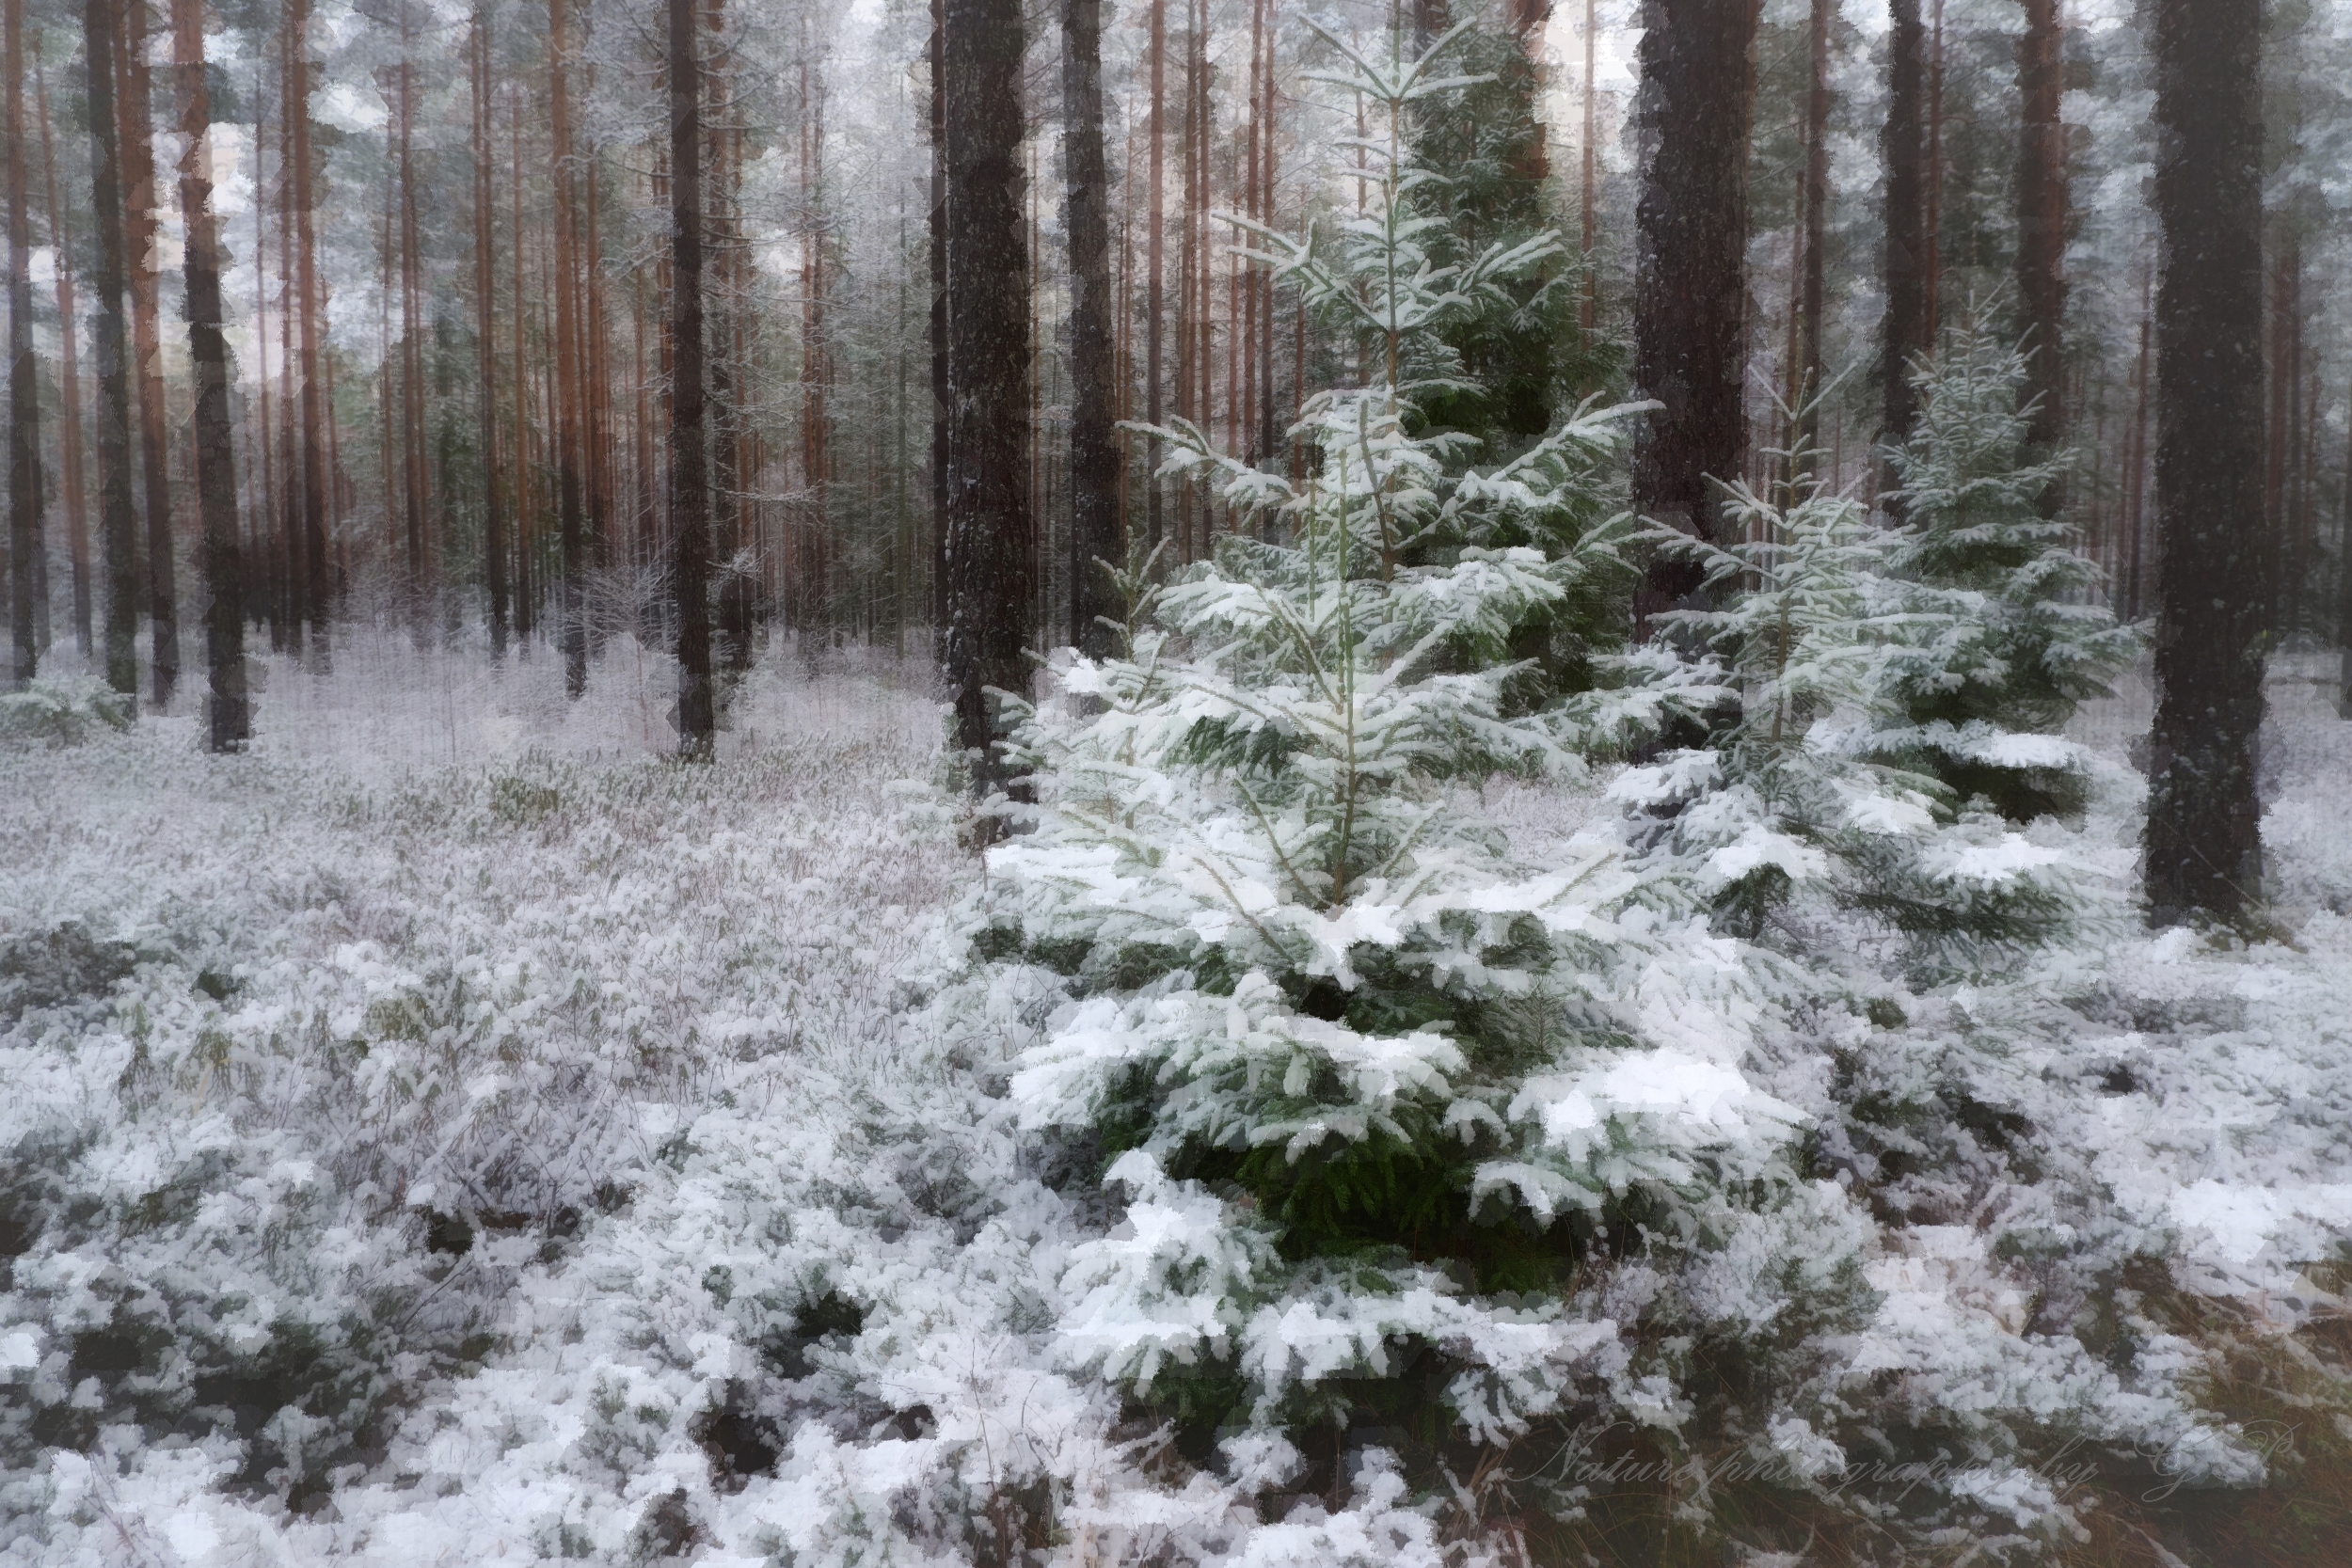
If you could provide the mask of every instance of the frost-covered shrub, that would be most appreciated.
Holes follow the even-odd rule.
[[[1690,688],[1713,680],[1738,693],[1737,717],[1721,721],[1709,748],[1673,751],[1614,781],[1611,794],[1627,807],[1626,837],[1652,866],[1691,868],[1702,879],[1725,928],[1755,938],[1809,908],[1863,913],[1907,939],[1914,961],[1931,969],[1968,965],[1984,952],[2028,948],[2063,933],[2077,908],[2060,855],[1963,804],[1934,776],[1880,758],[1876,738],[1902,721],[1903,675],[1966,618],[1963,605],[1923,606],[1889,571],[1900,537],[1875,525],[1859,502],[1805,479],[1783,505],[1740,483],[1726,493],[1727,546],[1660,532],[1660,546],[1697,557],[1723,607],[1666,611],[1656,620],[1699,653],[1665,656]]]
[[[1910,587],[1905,599],[1922,625],[1899,642],[1885,675],[1898,710],[1859,741],[1873,757],[1930,774],[1963,802],[1980,797],[2010,821],[2082,810],[2089,784],[2088,754],[2058,734],[2083,700],[2108,694],[2108,682],[2138,655],[2138,638],[2096,599],[2100,569],[2075,549],[2081,533],[2074,522],[2042,515],[2037,502],[2070,466],[2064,455],[2033,466],[2020,462],[2028,411],[2018,404],[2028,369],[2020,350],[1972,323],[1948,331],[1937,352],[1912,371],[1922,399],[1918,423],[1907,443],[1890,452],[1901,486],[1895,499],[1905,524],[1889,551],[1888,569]]]
[[[62,746],[78,745],[95,733],[126,730],[135,721],[136,698],[87,677],[66,683],[39,677],[21,689],[0,694],[0,739]]]
[[[1391,140],[1377,198],[1330,256],[1305,243],[1269,253],[1322,309],[1354,320],[1381,375],[1311,398],[1299,432],[1319,460],[1299,484],[1217,454],[1195,430],[1167,430],[1175,466],[1215,482],[1277,542],[1234,535],[1169,587],[1127,580],[1137,606],[1122,657],[1061,665],[1057,698],[1031,714],[1016,740],[1042,784],[1037,832],[996,848],[963,920],[968,958],[1034,987],[1039,1035],[1009,1065],[1009,1099],[1080,1188],[1101,1180],[1123,1205],[1118,1227],[1070,1254],[1058,1323],[1063,1355],[1205,1435],[1233,1425],[1271,1434],[1396,1422],[1422,1442],[1507,1443],[1593,1388],[1628,1385],[1629,1352],[1586,1276],[1602,1259],[1699,1230],[1709,1208],[1784,1184],[1791,1116],[1739,1069],[1760,1001],[1737,943],[1713,934],[1687,876],[1634,867],[1604,843],[1553,866],[1524,864],[1443,786],[1501,772],[1581,777],[1582,751],[1613,742],[1627,721],[1619,692],[1589,690],[1534,707],[1513,700],[1515,632],[1580,594],[1623,596],[1625,519],[1591,516],[1629,409],[1586,410],[1498,468],[1447,472],[1443,436],[1416,435],[1413,399],[1454,372],[1440,328],[1554,242],[1548,237],[1445,266],[1429,260],[1417,196],[1430,182]],[[1334,43],[1357,86],[1390,114],[1442,89],[1428,60],[1382,66]],[[1475,542],[1511,517],[1541,519],[1551,547]]]

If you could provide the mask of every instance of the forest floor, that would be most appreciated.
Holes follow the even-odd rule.
[[[192,717],[164,717],[60,748],[0,742],[0,1563],[524,1562],[689,1553],[707,1562],[1005,1560],[1001,1498],[1047,1475],[1068,1492],[1059,1538],[1102,1561],[1213,1537],[1262,1562],[1348,1560],[1233,1527],[1236,1496],[1139,1453],[1112,1398],[1051,1355],[1061,1260],[1100,1218],[1038,1181],[988,1085],[1022,1024],[942,1039],[916,987],[944,905],[978,876],[934,781],[942,716],[918,658],[774,659],[746,683],[713,768],[667,762],[667,664],[615,641],[577,705],[545,650],[503,669],[358,632],[322,677],[274,658],[248,756],[205,755]],[[2095,812],[2059,833],[2100,878],[2105,923],[2004,990],[1937,997],[1938,1028],[2065,1001],[1970,1072],[2106,1196],[2107,1224],[2160,1239],[2186,1308],[2224,1317],[2255,1392],[2219,1406],[2275,1426],[2273,1492],[2315,1507],[2190,1533],[2225,1560],[2318,1561],[2344,1540],[2352,1425],[2339,1384],[2352,1195],[2352,736],[2317,660],[2277,670],[2265,787],[2278,940],[2252,946],[2137,931],[2130,912],[2145,686],[2087,710],[2079,729],[2106,757]],[[1872,1246],[1886,1333],[2015,1334],[2030,1312],[2030,1261],[1992,1258],[1964,1226],[1895,1220]],[[1532,859],[1598,810],[1597,794],[1508,784],[1482,799]],[[1772,1091],[1804,1102],[1807,1069],[1783,1062]],[[1977,1203],[2031,1207],[2015,1183]]]

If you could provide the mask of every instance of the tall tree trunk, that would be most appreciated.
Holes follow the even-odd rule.
[[[1164,341],[1164,166],[1166,0],[1150,0],[1150,106],[1147,137],[1148,186],[1146,318],[1145,423],[1156,429],[1163,421]],[[1145,464],[1147,545],[1156,549],[1163,540],[1163,486],[1158,472],[1161,459],[1159,439],[1147,439]]]
[[[1024,22],[1020,0],[946,0],[943,31],[948,215],[948,369],[951,420],[948,532],[949,623],[945,672],[954,711],[956,734],[981,794],[1002,781],[990,689],[1025,692],[1033,563],[1022,413],[1029,404],[1027,294],[1028,262],[1023,221],[1022,176]]]
[[[282,57],[279,203],[279,404],[282,411],[278,469],[282,478],[277,544],[287,649],[299,657],[305,647],[304,626],[309,617],[309,577],[301,502],[301,471],[296,388],[298,296],[295,243],[300,183],[296,170],[296,119],[305,118],[307,71],[291,6],[281,34]],[[389,243],[390,185],[387,182],[386,281],[381,296],[387,311],[390,296]],[[387,420],[390,419],[389,327],[383,335],[386,396],[379,400]],[[387,444],[384,475],[388,515],[393,483]]]
[[[2154,198],[2164,243],[2155,323],[2158,420],[2155,486],[2161,539],[2155,662],[2158,697],[2153,727],[2144,868],[2150,919],[2157,924],[2243,915],[2260,897],[2262,862],[2256,778],[2270,557],[2261,525],[2263,405],[2262,366],[2260,7],[2256,0],[2155,0],[2153,34],[2158,149]]]
[[[266,623],[273,652],[283,652],[285,643],[281,584],[282,563],[278,561],[276,451],[271,404],[272,383],[267,328],[269,272],[263,154],[265,124],[262,68],[257,61],[255,88],[254,166],[254,314],[258,376],[258,464],[248,456],[248,482],[257,483],[258,501],[247,536],[248,548],[245,563],[248,619]]]
[[[1932,19],[1929,43],[1926,190],[1926,228],[1923,249],[1926,342],[1932,351],[1937,341],[1940,328],[1941,226],[1944,176],[1943,132],[1943,85],[1945,70],[1944,0],[1932,0]]]
[[[525,656],[537,620],[533,554],[533,508],[536,500],[532,484],[530,410],[527,359],[527,311],[525,234],[523,214],[522,84],[518,79],[510,85],[512,196],[512,295],[515,312],[513,374],[514,415],[513,468],[516,481],[515,556],[515,630]]]
[[[1883,406],[1881,442],[1898,447],[1908,437],[1917,415],[1919,402],[1909,372],[1913,357],[1928,350],[1926,300],[1925,40],[1919,0],[1889,0],[1889,101],[1882,139],[1882,156],[1885,168],[1883,282],[1886,301],[1882,326]],[[1891,488],[1896,482],[1890,467],[1881,480],[1881,488]]]
[[[550,86],[551,165],[554,172],[556,389],[558,404],[552,420],[557,460],[559,525],[563,572],[561,634],[567,696],[578,698],[586,690],[588,655],[579,395],[580,371],[579,365],[569,100],[566,73],[567,33],[564,0],[549,0],[548,52]]]
[[[427,391],[422,358],[423,323],[418,246],[418,218],[413,159],[414,96],[410,9],[405,0],[400,12],[401,54],[393,96],[395,171],[399,185],[398,239],[402,339],[401,436],[403,466],[403,533],[406,572],[405,606],[414,642],[425,647],[433,616],[433,593],[426,535],[426,500],[430,490],[426,460]]]
[[[175,693],[182,662],[177,621],[176,545],[169,482],[168,426],[161,362],[157,215],[160,199],[154,169],[146,0],[126,0],[116,15],[121,95],[118,103],[129,270],[147,543],[146,577],[151,629],[151,688],[154,705],[167,707]]]
[[[947,332],[947,200],[946,180],[946,135],[944,51],[945,0],[930,0],[931,31],[929,41],[930,113],[931,161],[928,228],[930,289],[928,337],[930,357],[931,421],[931,588],[930,619],[935,639],[944,636],[948,624],[947,521],[952,431],[949,400]]]
[[[67,242],[67,224],[57,183],[45,77],[36,51],[35,71],[37,111],[40,128],[48,224],[56,259],[56,296],[60,321],[61,465],[63,500],[67,515],[73,617],[78,647],[87,659],[94,651],[91,590],[78,350],[79,326],[73,275]]]
[[[2063,442],[2063,321],[2066,294],[2063,261],[2069,223],[2065,129],[2061,121],[2062,39],[2058,0],[2024,0],[2026,25],[2017,54],[2022,119],[2016,178],[2019,236],[2015,277],[2026,335],[2028,376],[2023,394],[2031,403],[2025,440],[2028,455],[2039,457],[2055,452]],[[2052,483],[2038,499],[2043,515],[2055,516],[2062,499],[2061,485]]]
[[[240,750],[250,734],[243,641],[242,582],[227,349],[224,340],[218,228],[214,211],[209,96],[204,52],[203,0],[172,0],[173,56],[184,141],[180,166],[180,203],[184,224],[184,279],[195,388],[193,418],[196,476],[202,541],[199,560],[206,596],[204,618],[209,682],[207,715],[210,748],[223,752]]]
[[[698,6],[695,0],[668,0],[669,179],[673,223],[671,265],[672,376],[670,440],[670,505],[673,537],[678,679],[677,726],[680,753],[707,759],[713,750],[715,726],[708,583],[710,563],[704,380],[702,140]]]
[[[1581,127],[1580,208],[1580,250],[1583,270],[1580,305],[1580,325],[1587,360],[1596,345],[1597,302],[1597,0],[1586,0],[1583,22],[1582,123]]]
[[[491,32],[486,11],[477,9],[471,21],[469,46],[473,214],[480,427],[476,439],[483,458],[484,543],[492,659],[501,661],[506,653],[508,585],[504,501],[497,433],[497,364],[493,174],[490,151]]]
[[[24,156],[23,0],[0,0],[0,56],[5,56],[6,105],[5,198],[8,232],[8,385],[10,433],[8,464],[10,578],[15,683],[20,687],[35,678],[39,656],[35,609],[37,517],[42,502],[39,440],[37,365],[34,356],[30,268],[30,232]]]
[[[1642,395],[1662,404],[1637,443],[1633,498],[1641,513],[1683,531],[1712,539],[1719,532],[1709,480],[1732,481],[1741,473],[1744,444],[1746,174],[1757,14],[1756,0],[1644,0],[1639,118],[1645,168],[1637,212],[1635,379]],[[1687,562],[1655,562],[1636,603],[1637,623],[1697,592],[1701,574]]]
[[[1062,19],[1065,188],[1072,293],[1069,337],[1072,379],[1069,486],[1072,537],[1070,613],[1073,641],[1091,657],[1112,653],[1112,630],[1097,618],[1117,615],[1110,580],[1095,561],[1121,562],[1117,502],[1120,461],[1115,442],[1106,170],[1103,137],[1099,0],[1064,0]]]
[[[300,532],[303,582],[301,598],[308,612],[310,660],[322,673],[328,668],[331,594],[327,526],[328,467],[324,439],[322,343],[326,323],[318,270],[314,214],[318,179],[311,143],[310,80],[308,45],[309,0],[290,0],[293,96],[287,114],[291,133],[297,299],[299,405],[301,446]]]
[[[1805,126],[1805,161],[1803,186],[1804,253],[1799,315],[1802,341],[1798,358],[1799,381],[1792,405],[1798,410],[1797,450],[1809,455],[1820,447],[1820,417],[1824,358],[1823,346],[1827,212],[1830,192],[1828,137],[1831,98],[1828,79],[1834,0],[1812,0],[1809,31],[1809,62]],[[1818,455],[1794,459],[1807,470],[1819,468]]]
[[[117,24],[114,0],[85,0],[84,22],[88,120],[93,143],[92,203],[99,242],[95,341],[99,400],[98,462],[101,484],[101,527],[106,568],[105,652],[108,683],[116,691],[134,696],[137,689],[136,646],[135,515],[131,491],[130,404],[127,363],[128,333],[124,301],[126,263],[114,40]]]

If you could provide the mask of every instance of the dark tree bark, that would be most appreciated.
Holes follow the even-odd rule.
[[[2065,132],[2060,117],[2062,86],[2061,34],[2058,0],[2025,0],[2026,27],[2017,55],[2022,117],[2016,181],[2019,235],[2015,267],[2029,372],[2023,395],[2032,402],[2026,437],[2027,453],[2038,456],[2052,453],[2062,444],[2065,420],[2062,399],[2063,320],[2066,297],[2063,259],[2069,224]],[[2047,486],[2039,503],[2044,515],[2056,515],[2061,497],[2059,484]]]
[[[2156,504],[2161,541],[2155,655],[2158,697],[2152,741],[2144,870],[2149,918],[2155,924],[2242,916],[2259,898],[2262,865],[2255,758],[2261,720],[2270,554],[2262,526],[2261,9],[2258,0],[2157,0],[2153,8],[2155,114],[2159,134],[2154,193],[2163,247],[2155,313],[2157,402]]]
[[[180,168],[180,202],[185,229],[184,276],[195,391],[193,420],[197,485],[202,537],[199,563],[206,594],[204,616],[209,683],[207,714],[210,747],[223,752],[239,750],[250,735],[243,641],[242,578],[227,353],[224,338],[218,225],[214,212],[209,97],[204,53],[202,0],[172,0],[173,56],[184,141]]]
[[[981,794],[1004,780],[995,753],[992,689],[1019,692],[1027,689],[1026,645],[1033,594],[1032,533],[1023,421],[1029,404],[1028,261],[1023,210],[1023,17],[1020,0],[946,0],[943,38],[946,149],[949,405],[951,420],[947,552],[949,621],[945,673],[955,714],[956,740],[969,759]]]
[[[308,54],[309,0],[290,0],[292,102],[288,105],[297,294],[299,406],[301,447],[299,506],[300,559],[304,576],[301,599],[308,612],[310,660],[323,673],[329,661],[328,619],[331,606],[327,530],[327,487],[329,473],[324,426],[321,340],[324,327],[324,307],[318,276],[314,212],[318,176],[311,146],[310,73]]]
[[[37,54],[34,73],[41,141],[49,232],[57,256],[56,293],[60,321],[61,459],[63,499],[68,521],[73,619],[79,649],[86,658],[94,652],[92,609],[78,356],[78,322],[73,274],[66,242],[67,226],[56,177],[45,77]]]
[[[480,429],[476,439],[484,463],[484,540],[492,658],[499,661],[505,656],[508,628],[508,585],[503,475],[500,472],[497,410],[497,329],[493,177],[490,151],[491,36],[485,12],[478,10],[472,18],[469,53],[474,188],[474,241]]]
[[[549,0],[548,52],[550,85],[551,159],[554,180],[556,359],[557,404],[552,420],[556,455],[560,543],[563,571],[560,634],[567,695],[576,699],[586,690],[588,650],[579,390],[580,387],[568,88],[565,57],[567,43],[564,0]]]
[[[930,621],[935,636],[944,636],[948,620],[946,555],[950,440],[947,335],[947,214],[946,175],[946,142],[943,42],[945,0],[930,0],[931,29],[929,40],[930,123],[931,156],[930,203],[927,215],[930,292],[928,324],[931,401],[930,457],[931,500],[931,573]]]
[[[1636,213],[1635,378],[1640,395],[1661,403],[1637,443],[1632,494],[1640,513],[1688,533],[1714,538],[1718,520],[1709,481],[1735,479],[1741,471],[1745,436],[1742,397],[1745,360],[1744,301],[1748,150],[1757,12],[1756,0],[1644,0],[1641,97],[1636,110],[1645,173]],[[1699,570],[1687,562],[1655,562],[1636,601],[1637,625],[1698,590]]]
[[[24,145],[23,33],[23,0],[0,0],[0,55],[5,55],[6,112],[5,194],[8,230],[8,386],[10,431],[8,465],[10,578],[15,682],[20,686],[35,678],[39,655],[34,594],[40,579],[34,561],[41,496],[38,416],[39,410],[31,316],[30,238]]]
[[[1072,547],[1071,622],[1073,641],[1090,657],[1104,657],[1112,651],[1112,630],[1097,619],[1118,613],[1108,578],[1095,562],[1122,560],[1117,503],[1120,462],[1115,441],[1106,172],[1103,138],[1099,0],[1063,0],[1065,206],[1073,294],[1070,318],[1071,424],[1069,474]]]
[[[119,77],[119,154],[124,199],[127,277],[130,293],[147,546],[145,571],[151,635],[151,688],[157,707],[167,706],[175,693],[182,662],[177,619],[176,541],[169,480],[168,430],[162,369],[156,234],[159,201],[151,143],[151,71],[146,57],[148,29],[145,0],[129,0],[116,11]]]
[[[1809,67],[1805,126],[1805,162],[1803,185],[1803,266],[1799,317],[1802,339],[1795,403],[1799,412],[1798,447],[1803,453],[1815,454],[1820,447],[1820,396],[1823,382],[1823,344],[1827,212],[1829,198],[1828,124],[1831,103],[1829,73],[1833,0],[1812,0],[1809,31]],[[1796,460],[1806,469],[1819,470],[1818,454]]]
[[[1147,139],[1148,186],[1146,320],[1145,422],[1155,428],[1163,422],[1164,338],[1164,130],[1165,109],[1166,0],[1150,0],[1150,98]],[[1156,437],[1146,440],[1145,479],[1147,542],[1154,549],[1161,544],[1164,530],[1162,483],[1159,478],[1160,444]]]
[[[1913,356],[1928,351],[1925,258],[1927,236],[1925,149],[1926,47],[1919,0],[1890,0],[1888,108],[1882,137],[1882,155],[1885,169],[1883,280],[1886,302],[1882,326],[1883,443],[1898,446],[1909,436],[1919,408],[1909,368]],[[1891,472],[1882,479],[1883,489],[1895,483]]]
[[[669,159],[673,224],[671,269],[672,363],[669,498],[673,536],[678,678],[677,727],[681,755],[706,759],[712,753],[715,721],[711,672],[709,503],[705,430],[701,90],[697,0],[668,0]]]
[[[84,21],[87,105],[93,146],[92,202],[99,245],[94,341],[98,386],[98,459],[101,485],[101,528],[106,570],[105,652],[108,683],[116,691],[134,696],[137,689],[136,643],[135,515],[131,493],[130,416],[125,302],[125,245],[119,132],[115,100],[115,0],[85,0]]]

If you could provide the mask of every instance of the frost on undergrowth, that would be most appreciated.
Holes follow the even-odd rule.
[[[1131,572],[1124,653],[1057,666],[1055,698],[1028,713],[1012,744],[1041,784],[1036,831],[990,851],[986,882],[961,911],[971,1004],[1026,989],[1029,1034],[1005,1070],[1008,1097],[1072,1192],[1102,1186],[1119,1224],[1073,1251],[1060,1283],[1059,1355],[1171,1418],[1196,1458],[1222,1433],[1287,1433],[1331,1487],[1337,1446],[1367,1424],[1405,1434],[1427,1485],[1438,1455],[1504,1448],[1572,1410],[1617,1409],[1670,1432],[1689,1407],[1648,1329],[1643,1279],[1812,1196],[1789,1162],[1796,1117],[1740,1070],[1753,1028],[1774,1000],[1772,976],[1712,925],[1699,879],[1595,840],[1554,865],[1525,864],[1445,786],[1503,772],[1566,780],[1664,710],[1719,698],[1721,684],[1659,673],[1597,689],[1524,690],[1530,666],[1508,657],[1522,628],[1577,602],[1624,608],[1629,519],[1604,507],[1631,412],[1588,406],[1500,467],[1449,469],[1454,436],[1419,433],[1415,399],[1460,373],[1442,332],[1455,319],[1508,301],[1499,284],[1557,245],[1549,235],[1440,265],[1424,249],[1429,185],[1392,134],[1369,210],[1331,247],[1265,239],[1260,255],[1362,340],[1374,382],[1317,393],[1295,432],[1317,458],[1299,483],[1224,458],[1189,426],[1166,430],[1171,467],[1212,483],[1250,526],[1165,586]],[[1399,122],[1410,103],[1451,89],[1434,61],[1373,61],[1331,40],[1354,88]],[[1851,1257],[1828,1264],[1826,1288],[1859,1307]],[[1506,520],[1526,543],[1486,546]]]
[[[2065,456],[2029,465],[2020,459],[2029,409],[2019,404],[2027,372],[2024,352],[1979,325],[1972,315],[1910,371],[1921,396],[1921,416],[1909,440],[1889,452],[1901,485],[1894,498],[1906,525],[1894,538],[1888,564],[1915,620],[1888,675],[1897,711],[1853,742],[1869,755],[1931,774],[1960,802],[1980,798],[2010,821],[2083,810],[2090,779],[2088,752],[2058,734],[2085,699],[2108,695],[2109,682],[2137,657],[2140,638],[2095,596],[2101,571],[2077,550],[2082,531],[2070,518],[2042,516],[2042,500],[2072,466]]]

